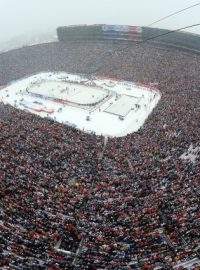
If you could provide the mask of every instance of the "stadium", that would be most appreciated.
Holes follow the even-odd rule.
[[[0,54],[0,109],[1,145],[0,149],[1,241],[0,269],[83,269],[87,270],[106,269],[145,269],[200,269],[200,211],[199,204],[200,164],[200,36],[177,31],[167,35],[167,30],[145,27],[110,25],[82,25],[57,28],[58,42],[48,43],[25,47]],[[152,39],[155,35],[160,38]]]

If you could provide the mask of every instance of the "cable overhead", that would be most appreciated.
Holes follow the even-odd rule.
[[[140,45],[141,43],[145,43],[151,40],[153,40],[159,37],[167,35],[175,32],[179,32],[179,31],[195,27],[200,26],[200,23],[196,24],[195,24],[180,28],[179,29],[171,30],[165,33],[159,35],[153,36],[147,39],[140,41],[137,42],[133,44],[126,47],[124,47],[120,49],[116,49],[114,52],[115,54],[115,51],[119,51],[127,49],[134,46]]]
[[[117,51],[121,51],[133,46],[136,45],[147,42],[147,41],[155,39],[161,36],[167,35],[171,33],[180,31],[186,29],[194,27],[199,26],[199,24],[196,24],[189,26],[177,29],[178,30],[173,30],[161,35],[155,36],[152,37],[140,42],[137,42],[131,46],[116,49],[113,51],[109,53],[106,53],[105,57],[111,56]],[[195,7],[200,5],[200,2],[197,3],[192,5],[191,5],[183,9],[179,10],[157,20],[146,26],[147,27],[151,26],[166,19],[183,12],[187,10]],[[99,69],[96,69],[96,70],[91,73],[93,73],[99,71]]]
[[[167,35],[175,32],[179,32],[179,31],[195,27],[200,26],[200,23],[196,24],[195,24],[187,26],[173,30],[171,30],[165,33],[159,35],[153,36],[147,39],[140,41],[137,42],[128,46],[121,48],[116,49],[112,52],[108,54],[107,53],[107,58],[110,54],[111,57],[115,52],[123,51],[129,48],[131,48],[135,46],[137,46],[141,44],[143,44],[151,40],[153,40],[159,37]],[[104,66],[105,65],[101,65],[101,66],[93,71],[90,75],[92,75],[97,72],[101,70]],[[111,70],[112,72],[112,69]]]
[[[187,29],[195,27],[200,26],[200,23],[196,24],[195,24],[180,28],[173,30],[171,30],[165,33],[159,35],[153,36],[142,41],[139,41],[135,43],[131,46],[130,45],[122,49],[124,49],[129,48],[135,45],[138,45],[142,43],[146,43],[147,41],[155,39],[159,37],[167,35],[172,33],[181,31]]]
[[[193,5],[189,6],[188,7],[175,12],[168,15],[159,19],[148,25],[146,26],[148,27],[153,25],[164,20],[173,16],[177,14],[182,13],[182,12],[195,7],[199,5],[200,5],[200,2],[197,3]]]

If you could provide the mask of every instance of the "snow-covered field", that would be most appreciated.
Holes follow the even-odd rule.
[[[23,110],[27,110],[43,117],[49,117],[61,123],[70,125],[89,133],[93,132],[98,135],[111,136],[115,136],[120,137],[136,131],[142,126],[158,102],[161,97],[159,90],[137,85],[132,82],[118,81],[113,79],[96,77],[91,80],[84,75],[74,74],[70,74],[62,72],[55,73],[49,72],[44,72],[13,82],[0,90],[0,101],[4,102]]]

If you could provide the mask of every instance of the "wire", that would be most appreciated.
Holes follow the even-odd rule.
[[[200,26],[200,23],[196,24],[195,24],[184,27],[177,29],[169,31],[159,35],[153,36],[144,40],[140,41],[137,42],[128,46],[121,48],[116,49],[110,53],[107,53],[107,58],[110,54],[112,56],[116,52],[127,50],[129,48],[133,48],[131,47],[137,46],[141,44],[143,44],[151,40],[157,39],[159,37],[171,34],[172,33],[179,32],[179,31],[195,27]],[[104,66],[105,65],[101,65],[101,66],[94,70],[90,75],[92,75],[97,72],[101,70]],[[109,70],[112,71],[112,70],[113,69]]]
[[[157,20],[146,26],[147,27],[151,26],[155,24],[173,16],[177,14],[182,13],[182,12],[195,7],[199,5],[200,5],[200,2],[197,3],[192,5],[178,11],[172,13],[166,16],[161,18],[162,19]],[[162,36],[167,35],[171,33],[180,31],[186,29],[191,28],[197,26],[199,26],[199,24],[195,24],[197,25],[193,25],[185,27],[175,30],[169,31],[166,33],[160,35],[154,36],[140,42],[137,42],[133,45],[137,45],[142,43],[146,43],[147,41],[155,39]],[[106,53],[104,57],[103,55],[103,59],[105,57],[111,56],[117,51],[121,51],[133,46],[127,46],[129,47],[115,49],[115,50],[109,53]],[[96,70],[91,73],[93,73],[97,71],[99,71],[99,69],[96,69]]]
[[[177,14],[182,13],[182,12],[195,7],[199,5],[200,5],[200,1],[199,3],[192,5],[188,7],[175,12],[168,15],[159,19],[160,20],[157,20],[152,23],[146,26],[148,27],[153,25],[164,20],[173,16]]]
[[[167,35],[173,33],[181,31],[187,29],[195,27],[200,26],[200,23],[196,24],[195,24],[180,28],[179,29],[171,30],[165,33],[159,35],[153,36],[142,41],[137,42],[132,45],[138,45],[142,43],[146,43],[147,41],[155,39],[159,37]],[[128,45],[130,46],[128,46],[122,49],[124,49],[129,48],[133,46]]]

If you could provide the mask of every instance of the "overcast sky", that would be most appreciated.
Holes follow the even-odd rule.
[[[0,42],[4,42],[13,37],[24,34],[31,33],[43,32],[54,29],[58,26],[62,25],[79,24],[95,24],[99,23],[104,24],[120,24],[145,26],[160,18],[178,10],[189,6],[190,5],[198,3],[198,0],[194,1],[195,0],[0,0]],[[200,23],[200,5],[196,7],[164,21],[153,26],[155,27],[173,29],[193,24]],[[189,30],[200,34],[200,26]]]

